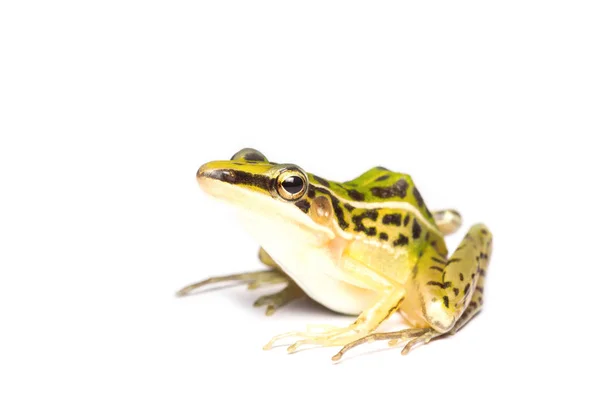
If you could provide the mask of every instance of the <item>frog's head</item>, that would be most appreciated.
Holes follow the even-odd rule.
[[[230,160],[209,162],[200,167],[197,173],[197,179],[200,186],[206,193],[233,206],[239,211],[247,227],[257,239],[261,245],[266,246],[268,242],[279,241],[309,241],[315,244],[320,244],[334,238],[333,213],[332,197],[318,196],[315,192],[315,177],[293,164],[281,164],[269,162],[265,156],[257,150],[247,148],[239,151]]]

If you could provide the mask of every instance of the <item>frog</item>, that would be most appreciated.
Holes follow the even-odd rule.
[[[249,289],[272,285],[285,285],[280,291],[259,297],[253,305],[266,307],[267,316],[296,300],[307,297],[336,313],[353,317],[354,321],[347,326],[309,325],[304,329],[276,335],[263,348],[268,350],[287,340],[287,351],[292,354],[304,346],[335,346],[342,347],[331,359],[338,362],[346,352],[359,345],[384,340],[391,346],[402,344],[401,354],[407,354],[416,346],[426,344],[435,339],[454,335],[482,310],[485,279],[492,251],[492,235],[486,224],[478,223],[471,226],[456,249],[450,254],[445,237],[458,231],[462,225],[462,215],[455,209],[429,210],[411,176],[379,166],[370,169],[352,180],[336,182],[305,171],[296,164],[271,162],[258,149],[244,148],[227,160],[211,161],[201,166],[196,174],[198,184],[205,193],[228,205],[230,210],[237,213],[243,227],[259,244],[258,258],[267,269],[209,278],[187,286],[177,292],[178,296],[186,296],[207,285],[233,281],[246,283]],[[379,332],[380,325],[394,314],[399,314],[408,327],[394,331]]]

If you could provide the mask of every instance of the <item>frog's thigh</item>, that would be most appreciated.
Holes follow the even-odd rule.
[[[414,289],[421,298],[422,314],[429,326],[442,334],[452,329],[457,321],[463,325],[469,320],[460,320],[463,315],[474,315],[471,304],[472,300],[480,301],[482,297],[484,279],[491,253],[492,237],[489,231],[485,226],[480,224],[472,227],[449,259],[444,262],[438,256],[429,256],[430,250],[425,254],[419,263],[416,273],[413,278]]]

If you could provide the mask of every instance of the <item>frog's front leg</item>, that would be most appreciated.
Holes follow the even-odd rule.
[[[345,327],[326,327],[322,329],[313,329],[310,325],[308,331],[296,331],[274,336],[264,347],[265,351],[269,349],[277,342],[287,338],[301,338],[288,347],[288,352],[293,352],[303,345],[337,346],[346,344],[362,337],[374,330],[393,313],[397,311],[405,295],[405,290],[381,275],[356,262],[349,263],[345,262],[346,273],[355,281],[379,294],[378,300],[370,307],[361,313],[353,323]]]
[[[421,309],[416,312],[426,327],[409,329],[396,332],[374,333],[348,344],[332,358],[338,361],[344,353],[360,344],[381,340],[390,340],[390,346],[408,340],[401,353],[406,355],[415,345],[427,343],[437,337],[454,334],[472,319],[480,311],[483,304],[483,297],[485,277],[492,249],[492,235],[486,227],[480,224],[472,227],[449,260],[443,260],[431,246],[425,251],[412,272],[412,284],[406,297],[418,300],[413,304],[421,304]]]
[[[284,273],[273,259],[261,248],[259,252],[259,258],[262,263],[272,268],[272,270],[265,270],[214,277],[186,286],[177,292],[177,296],[185,296],[190,294],[198,289],[214,283],[225,282],[243,282],[247,283],[249,289],[255,289],[262,286],[285,283],[287,284],[285,288],[276,293],[259,297],[254,304],[255,307],[266,306],[266,315],[271,315],[278,309],[292,301],[306,296],[304,292]]]

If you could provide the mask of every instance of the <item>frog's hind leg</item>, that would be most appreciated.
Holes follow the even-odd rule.
[[[186,296],[199,289],[208,285],[223,282],[230,282],[247,283],[248,289],[254,289],[268,285],[287,283],[286,287],[277,293],[262,296],[257,299],[254,304],[255,307],[266,306],[266,315],[271,315],[278,309],[292,301],[306,296],[304,292],[286,275],[272,258],[261,248],[259,252],[259,258],[262,263],[273,269],[265,271],[265,270],[214,277],[186,286],[177,292],[177,296]]]
[[[438,227],[443,235],[449,235],[455,233],[461,227],[462,223],[462,217],[458,211],[451,209],[447,209],[443,210],[435,210],[432,214]]]
[[[483,225],[475,225],[470,230],[452,256],[447,261],[431,247],[425,251],[412,272],[413,287],[407,295],[407,302],[412,297],[417,303],[422,305],[419,315],[422,323],[428,327],[408,329],[396,332],[373,333],[346,345],[333,359],[338,360],[350,349],[361,344],[381,340],[389,340],[391,345],[408,340],[401,353],[406,355],[415,345],[424,344],[436,338],[455,333],[465,325],[480,311],[483,304],[483,297],[485,277],[492,249],[492,237],[488,229]]]

